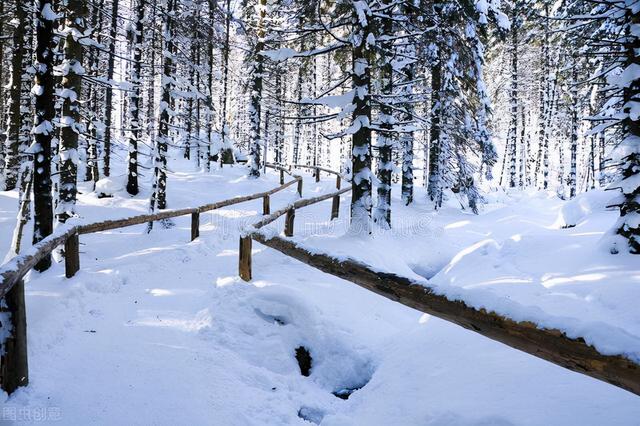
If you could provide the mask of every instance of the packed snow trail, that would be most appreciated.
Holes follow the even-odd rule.
[[[640,416],[640,399],[622,390],[563,369],[385,299],[258,245],[254,244],[254,281],[245,284],[237,276],[239,229],[257,218],[262,208],[260,200],[213,212],[201,218],[201,237],[188,244],[189,218],[178,218],[173,228],[145,233],[142,226],[82,237],[81,272],[66,281],[62,263],[42,275],[32,273],[27,288],[31,384],[7,401],[0,397],[2,420],[31,425],[36,414],[44,412],[50,422],[59,420],[60,424],[254,425],[311,424],[300,416],[324,425],[449,424],[633,424]],[[169,178],[169,201],[172,208],[184,207],[216,199],[257,192],[277,185],[277,173],[252,182],[244,178],[244,168],[231,168],[212,174],[176,173]],[[119,195],[108,200],[82,195],[80,212],[88,219],[114,218],[145,210],[145,194],[135,199]],[[330,201],[306,208],[296,215],[296,234],[302,238],[330,227],[337,233],[344,222],[329,223]],[[308,347],[314,362],[310,377],[303,377],[295,360],[295,347]],[[331,178],[316,185],[311,177],[305,179],[305,197],[330,191],[335,183]],[[2,197],[3,235],[9,235],[15,200]],[[296,197],[294,187],[272,198],[272,211],[285,205]],[[362,387],[344,401],[331,394],[337,389]],[[445,256],[432,267],[436,272],[452,257]],[[341,218],[348,217],[348,203],[342,202]],[[452,214],[451,223],[459,222],[461,216]],[[387,255],[396,248],[389,245]]]

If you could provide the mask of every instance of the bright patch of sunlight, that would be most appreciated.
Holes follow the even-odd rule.
[[[186,317],[186,313],[173,311],[143,311],[146,315],[142,318],[134,321],[130,324],[134,326],[162,327],[173,328],[187,332],[196,332],[202,329],[211,327],[213,319],[208,309],[204,309],[196,313],[194,317],[190,318]]]
[[[552,287],[556,285],[569,283],[574,282],[587,282],[600,280],[606,278],[605,274],[592,273],[590,274],[586,274],[578,275],[570,277],[558,277],[545,279],[544,275],[541,281],[542,285],[548,288]]]
[[[147,292],[152,295],[155,296],[170,296],[175,294],[171,291],[166,289],[147,289]]]
[[[444,229],[454,229],[463,227],[471,223],[469,220],[464,220],[452,223],[451,223],[445,226]]]

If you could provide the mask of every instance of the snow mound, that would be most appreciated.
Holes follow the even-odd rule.
[[[579,195],[573,199],[565,203],[560,210],[559,216],[553,226],[555,228],[568,228],[576,226],[585,220],[591,213],[604,211],[611,202],[612,198],[612,194],[602,190],[593,190]]]
[[[111,197],[115,194],[119,192],[124,190],[124,184],[121,178],[108,177],[104,177],[96,182],[95,189],[96,194],[100,197]]]

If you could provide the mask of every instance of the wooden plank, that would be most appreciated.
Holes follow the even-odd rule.
[[[255,229],[259,229],[270,223],[274,222],[276,220],[281,216],[285,215],[289,209],[293,208],[297,208],[297,209],[327,200],[337,195],[340,195],[351,190],[350,186],[338,191],[321,195],[316,197],[300,199],[293,203],[272,213],[268,216],[253,224]]]
[[[640,396],[640,365],[620,355],[603,355],[581,338],[570,338],[561,330],[540,328],[532,322],[518,322],[494,312],[474,308],[458,300],[449,300],[445,296],[437,294],[431,289],[409,279],[391,274],[374,272],[367,265],[351,260],[338,260],[326,255],[313,253],[296,246],[295,242],[277,236],[268,238],[258,233],[253,233],[252,237],[259,242],[320,270],[351,282],[389,299],[448,321],[529,354],[576,372],[584,374],[619,387]]]
[[[191,214],[191,241],[193,241],[199,237],[200,211],[196,211]]]
[[[292,208],[288,210],[287,211],[285,219],[285,227],[284,232],[285,236],[290,237],[292,237],[294,233],[294,228],[295,210],[296,209]]]
[[[252,278],[252,264],[251,259],[252,239],[249,235],[245,237],[240,237],[239,246],[239,274],[241,278],[245,281],[250,281]]]
[[[263,197],[263,215],[269,215],[270,213],[270,197],[271,196],[267,195]]]
[[[28,385],[27,333],[26,318],[26,310],[24,292],[24,282],[21,280],[10,289],[5,298],[6,307],[2,307],[3,303],[0,303],[0,312],[8,312],[10,315],[10,324],[0,324],[1,328],[11,327],[11,334],[4,342],[4,352],[0,359],[0,388],[9,394],[11,394],[19,387]]]
[[[79,250],[79,240],[78,233],[74,232],[65,242],[64,247],[65,269],[65,274],[66,278],[70,278],[74,276],[78,271],[80,267]]]

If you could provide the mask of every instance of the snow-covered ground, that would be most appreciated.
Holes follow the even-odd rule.
[[[30,424],[39,421],[69,425],[110,424],[143,425],[271,425],[320,423],[326,425],[548,425],[552,424],[633,425],[640,420],[640,398],[620,389],[561,368],[438,319],[397,304],[254,243],[253,282],[245,283],[237,277],[239,230],[260,216],[261,200],[214,211],[201,217],[201,238],[189,243],[189,217],[176,219],[169,230],[156,226],[150,235],[140,226],[81,237],[81,272],[67,281],[62,263],[43,274],[31,273],[27,287],[30,375],[31,384],[8,399],[0,394],[0,423]],[[422,200],[407,208],[394,200],[394,230],[366,240],[344,235],[346,220],[328,222],[331,200],[296,212],[296,239],[303,245],[345,256],[354,256],[380,269],[420,279],[427,278],[444,291],[523,319],[532,316],[586,335],[602,349],[636,354],[640,325],[640,270],[637,260],[625,255],[610,256],[599,242],[616,215],[603,209],[610,194],[595,192],[566,204],[546,194],[520,193],[495,195],[479,217],[462,212],[453,204],[435,214]],[[168,196],[170,208],[193,206],[276,187],[279,177],[273,172],[256,181],[246,180],[243,166],[208,173],[194,172],[183,163],[169,177]],[[147,212],[147,194],[99,199],[91,194],[82,194],[78,211],[85,221]],[[7,250],[15,218],[16,193],[0,193],[0,249]],[[294,354],[299,345],[309,349],[314,363],[309,377],[302,376]],[[304,182],[305,197],[333,189],[333,177],[316,185],[310,176]],[[272,211],[296,198],[294,186],[271,198]],[[331,392],[359,388],[345,401]],[[341,218],[348,218],[348,197],[342,197]]]

